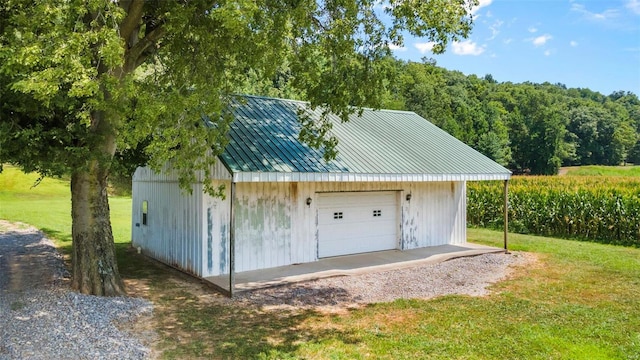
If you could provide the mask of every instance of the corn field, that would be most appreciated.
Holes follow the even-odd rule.
[[[631,177],[556,177],[514,177],[509,182],[509,229],[514,232],[565,238],[571,238],[620,245],[640,247],[640,179]],[[476,226],[503,229],[503,182],[468,182],[468,224]]]

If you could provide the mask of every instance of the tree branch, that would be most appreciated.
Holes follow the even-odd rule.
[[[126,56],[125,67],[125,71],[129,72],[133,70],[143,62],[149,55],[156,50],[149,51],[151,46],[156,45],[158,41],[164,36],[166,31],[164,26],[160,25],[151,31],[142,39],[129,49]]]
[[[138,29],[140,25],[142,17],[144,5],[144,0],[132,0],[121,3],[122,6],[128,6],[124,9],[127,11],[127,15],[120,26],[119,30],[122,38],[126,41],[129,48],[131,48],[136,45],[138,35],[136,29]]]

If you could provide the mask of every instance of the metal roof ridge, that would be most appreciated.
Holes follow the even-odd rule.
[[[311,103],[309,101],[301,100],[289,99],[274,97],[258,95],[246,94],[233,94],[233,96],[245,97],[250,98],[268,100],[275,100],[284,102],[297,103],[308,105]],[[386,109],[381,108],[379,109],[368,107],[361,107],[362,110],[365,110],[377,112],[389,112],[396,113],[413,114],[418,115],[415,112],[406,110]],[[355,106],[349,105],[349,107],[357,110],[359,108]],[[354,115],[357,116],[357,113]]]
[[[508,180],[512,177],[510,173],[441,173],[368,173],[330,172],[307,173],[301,172],[289,172],[285,173],[268,171],[267,172],[254,171],[250,172],[231,172],[232,181],[237,182],[430,182],[453,181],[487,181]]]

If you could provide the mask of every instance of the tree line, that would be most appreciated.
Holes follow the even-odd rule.
[[[394,80],[386,84],[386,92],[381,104],[382,108],[413,111],[492,159],[517,173],[556,174],[560,166],[577,165],[617,165],[627,163],[640,164],[640,99],[631,92],[619,91],[606,95],[584,88],[567,88],[564,84],[498,82],[490,75],[479,77],[439,67],[433,59],[423,58],[421,62],[404,61],[388,57],[386,64]],[[281,70],[272,81],[255,82],[250,74],[246,85],[239,88],[238,92],[305,100],[305,95],[292,90],[288,85],[292,75],[287,69]]]
[[[424,117],[462,141],[517,173],[546,174],[556,174],[560,166],[573,165],[619,165],[627,162],[640,163],[640,100],[632,92],[618,91],[606,96],[598,92],[583,88],[567,88],[564,84],[498,82],[490,75],[480,77],[438,67],[433,60],[423,58],[422,62],[392,61],[399,75],[397,83],[390,87],[389,98],[385,105],[392,108],[410,110]]]

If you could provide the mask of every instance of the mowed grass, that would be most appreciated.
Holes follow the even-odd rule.
[[[565,169],[567,170],[566,175],[569,176],[610,176],[633,177],[640,177],[640,166],[636,165],[618,166],[611,166],[592,165],[588,166],[584,166],[568,167]]]
[[[298,309],[261,309],[222,300],[191,278],[138,255],[126,245],[129,237],[130,199],[122,198],[112,205],[120,269],[132,295],[143,296],[155,302],[154,319],[149,325],[160,334],[156,347],[162,358],[193,359],[245,359],[589,359],[640,359],[640,249],[523,235],[510,234],[510,249],[535,253],[537,262],[516,270],[508,280],[492,286],[493,293],[487,297],[447,296],[429,300],[410,299],[372,305],[331,313]],[[8,174],[18,178],[19,173],[6,169],[0,176],[0,218],[49,227],[65,242],[70,236],[69,196],[67,184],[63,181],[44,183],[37,196],[28,189],[3,191]],[[469,229],[469,240],[499,247],[502,241],[501,232],[482,229]]]
[[[18,169],[12,166],[5,165],[3,171],[0,175],[0,219],[26,223],[34,226],[42,230],[49,236],[56,239],[57,243],[63,248],[65,252],[69,250],[71,245],[71,194],[68,180],[45,178],[38,185],[34,186],[39,176],[33,173],[25,174]],[[113,232],[116,243],[126,243],[131,241],[131,197],[110,197],[109,201],[112,217]]]

